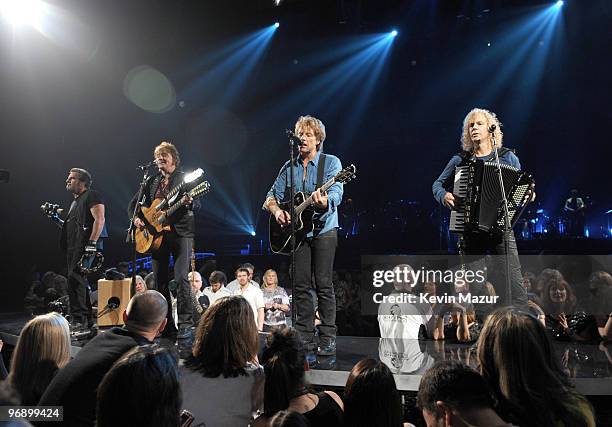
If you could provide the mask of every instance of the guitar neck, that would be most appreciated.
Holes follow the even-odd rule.
[[[300,214],[302,212],[311,205],[313,204],[312,194],[307,198],[299,205],[298,205],[295,209],[296,214]],[[324,192],[332,186],[336,181],[335,182],[335,177],[333,177],[325,183],[323,184],[321,188],[321,192]]]
[[[207,181],[204,182],[187,193],[192,199],[194,199],[209,191],[210,186]],[[181,206],[185,206],[181,199],[167,209],[165,216],[168,217],[178,210]]]

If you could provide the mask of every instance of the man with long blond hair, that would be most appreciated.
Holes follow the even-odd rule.
[[[174,279],[177,284],[178,337],[189,340],[192,336],[193,318],[193,308],[190,285],[188,278],[189,267],[195,232],[195,221],[191,200],[185,200],[186,204],[177,210],[169,219],[171,230],[165,233],[160,248],[152,253],[152,263],[157,289],[163,294],[167,301],[171,301],[169,283],[171,279],[169,271],[170,255],[174,257]],[[144,206],[150,206],[155,199],[166,197],[171,189],[184,180],[184,172],[179,169],[180,161],[179,152],[173,144],[165,141],[156,146],[153,153],[158,172],[148,180],[143,191],[144,197]],[[168,326],[164,331],[164,335],[170,338],[177,337],[177,331],[174,324],[171,304],[168,304]],[[130,217],[137,202],[136,195],[130,203],[128,210]],[[141,228],[145,226],[144,220],[137,216],[134,222],[135,226]]]
[[[434,182],[432,186],[434,198],[442,205],[450,209],[455,209],[457,201],[451,190],[456,167],[470,160],[475,159],[486,161],[495,161],[495,153],[493,142],[493,136],[497,144],[500,163],[521,169],[520,161],[513,151],[503,146],[503,134],[500,121],[494,113],[485,109],[475,108],[468,113],[463,122],[461,141],[462,152],[454,155],[450,160],[440,175]],[[525,307],[527,303],[527,295],[522,283],[522,275],[515,238],[512,230],[505,235],[508,245],[508,254],[506,251],[503,239],[483,234],[473,234],[467,233],[461,238],[460,251],[465,255],[475,255],[476,259],[472,264],[472,269],[476,270],[485,269],[483,255],[489,254],[493,255],[489,272],[498,273],[498,280],[493,282],[497,289],[497,293],[500,297],[498,302],[502,304],[512,304]],[[510,265],[510,301],[507,300],[506,277],[506,256]],[[484,292],[484,283],[473,283],[471,288],[477,295]]]
[[[314,327],[315,312],[313,298],[310,290],[314,287],[317,294],[319,314],[322,322],[319,327],[320,335],[320,344],[317,351],[318,355],[333,355],[336,351],[335,297],[332,285],[333,264],[337,242],[338,214],[337,208],[341,202],[343,193],[343,184],[335,183],[324,194],[320,190],[321,185],[341,171],[341,161],[335,156],[321,153],[321,148],[326,135],[323,123],[318,119],[311,116],[301,116],[295,124],[295,133],[300,139],[298,156],[294,165],[286,162],[268,193],[263,207],[271,213],[280,225],[287,226],[291,223],[290,213],[280,208],[279,203],[290,201],[290,173],[292,173],[296,192],[302,191],[308,194],[312,194],[315,211],[314,219],[315,230],[307,235],[306,239],[295,253],[296,265],[294,297],[296,305],[296,327],[309,355],[309,361],[313,361],[314,353],[316,349]],[[314,271],[314,286],[312,282],[312,271]]]

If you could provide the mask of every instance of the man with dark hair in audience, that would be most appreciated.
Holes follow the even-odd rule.
[[[265,306],[263,297],[263,293],[256,283],[249,281],[249,272],[247,268],[239,268],[237,274],[237,278],[239,285],[238,290],[232,291],[232,295],[238,295],[244,297],[249,303],[253,311],[255,323],[259,332],[263,331],[264,315],[265,317],[264,310]]]
[[[64,406],[63,426],[93,426],[95,421],[97,389],[104,376],[115,362],[127,351],[136,346],[152,344],[155,338],[160,335],[167,323],[167,311],[168,303],[161,293],[152,290],[148,290],[134,296],[130,301],[124,314],[125,328],[116,327],[99,335],[85,345],[72,361],[57,374],[47,388],[38,405],[49,406]]]
[[[203,293],[207,296],[209,300],[211,305],[220,298],[230,296],[231,292],[226,288],[227,279],[225,274],[221,271],[214,271],[209,275],[209,280],[210,286],[204,287]]]
[[[511,427],[512,425],[505,422],[493,409],[493,397],[485,381],[478,372],[459,362],[449,360],[436,363],[422,378],[417,397],[417,405],[421,411],[428,427],[481,427]]]
[[[249,284],[258,287],[260,285],[253,280],[253,276],[255,269],[254,265],[250,263],[244,263],[235,271],[236,278],[227,285],[227,289],[232,293],[236,291],[240,288],[237,277],[239,269],[247,269],[249,274],[248,275]]]

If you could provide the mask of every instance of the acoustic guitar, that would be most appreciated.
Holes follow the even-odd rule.
[[[297,250],[308,234],[314,230],[313,216],[315,212],[313,206],[313,202],[312,195],[307,196],[302,192],[296,192],[294,201],[296,218],[295,221],[295,232],[296,242],[295,249]],[[282,226],[278,223],[273,215],[270,215],[269,222],[269,237],[271,250],[276,253],[287,255],[291,253],[291,225]],[[336,175],[322,185],[321,190],[323,192],[330,188],[335,183],[347,183],[356,177],[356,167],[353,164],[343,169]],[[279,203],[280,208],[290,213],[291,202]]]
[[[182,197],[165,210],[159,208],[166,205],[167,199],[160,198],[156,199],[152,202],[150,207],[140,206],[141,218],[145,222],[145,226],[141,228],[136,228],[135,232],[136,250],[140,253],[145,253],[158,250],[163,240],[164,232],[171,231],[171,226],[168,220],[180,207],[184,206]],[[209,192],[211,187],[209,181],[204,181],[185,194],[194,199]]]

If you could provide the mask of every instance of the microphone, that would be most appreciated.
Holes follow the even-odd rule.
[[[144,165],[140,165],[135,169],[143,171],[156,164],[157,164],[157,161],[155,160],[152,161]]]
[[[286,129],[286,134],[290,140],[298,144],[301,144],[302,142],[301,140],[293,131]]]
[[[492,124],[488,129],[489,134],[490,133],[493,133],[496,129],[497,128],[496,124]]]

